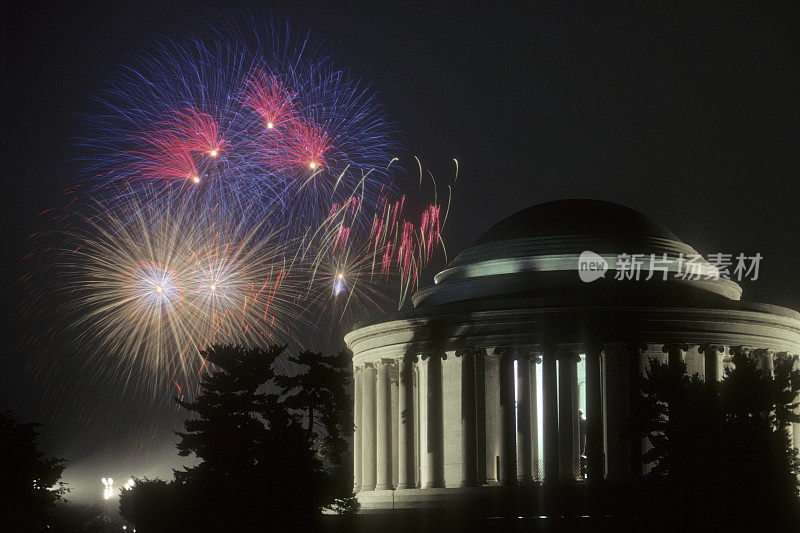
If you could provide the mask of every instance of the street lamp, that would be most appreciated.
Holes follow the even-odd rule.
[[[102,477],[101,481],[104,486],[103,496],[105,500],[109,500],[113,495],[113,478],[109,477],[109,478]]]

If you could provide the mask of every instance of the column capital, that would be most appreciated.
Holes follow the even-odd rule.
[[[428,351],[420,353],[420,359],[424,361],[430,358],[437,357],[442,360],[446,360],[447,356],[446,351]]]
[[[395,359],[391,358],[382,358],[377,362],[378,366],[385,366],[390,368],[394,366],[395,364]]]
[[[540,350],[533,349],[530,347],[523,347],[518,350],[516,354],[518,359],[523,359],[528,360],[534,362],[538,359],[540,359]]]
[[[736,355],[741,354],[746,354],[748,350],[745,346],[741,345],[733,345],[735,346],[730,346],[729,351],[729,353],[731,358]]]
[[[365,362],[362,366],[362,367],[364,370],[372,368],[377,368],[377,367],[376,363],[372,362]]]
[[[757,348],[752,350],[752,354],[755,356],[765,356],[774,355],[774,351],[768,348]]]
[[[688,345],[684,343],[666,343],[662,345],[662,353],[668,353],[675,350],[688,351]]]
[[[406,363],[417,363],[419,360],[419,354],[413,353],[405,353],[407,354],[403,355],[402,360]]]
[[[511,356],[515,355],[513,351],[507,346],[495,346],[493,349],[493,354],[499,357]]]
[[[474,347],[463,347],[455,350],[455,357],[460,357],[468,355],[479,355],[482,350],[478,348]]]
[[[697,351],[701,354],[707,354],[712,355],[716,353],[724,353],[724,348],[722,345],[705,343],[707,344],[700,344]]]

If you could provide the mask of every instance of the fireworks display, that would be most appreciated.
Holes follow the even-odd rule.
[[[343,203],[355,190],[368,201],[376,202],[381,191],[394,186],[386,167],[397,148],[394,131],[369,87],[351,78],[304,38],[295,38],[268,24],[252,31],[269,33],[271,38],[248,43],[240,37],[212,33],[214,40],[200,40],[193,36],[161,44],[148,54],[133,58],[128,66],[107,81],[94,96],[92,112],[86,116],[86,136],[78,140],[81,156],[77,161],[80,175],[107,204],[123,205],[132,194],[138,201],[143,188],[157,196],[177,191],[225,210],[254,209],[295,222],[286,231],[291,236],[299,219],[309,228],[324,218],[331,203]]]
[[[205,364],[200,352],[214,342],[256,345],[286,342],[308,347],[310,331],[338,337],[355,322],[389,306],[402,307],[418,286],[420,273],[442,245],[441,232],[446,220],[450,195],[436,195],[437,188],[416,160],[419,175],[410,180],[394,156],[400,146],[373,90],[343,71],[306,36],[297,37],[264,23],[240,34],[207,28],[203,40],[194,35],[156,45],[148,54],[135,57],[92,96],[92,111],[84,117],[86,134],[77,141],[77,180],[65,215],[57,219],[56,240],[32,256],[48,266],[32,270],[22,281],[29,288],[22,315],[39,316],[48,310],[58,318],[45,334],[32,333],[22,343],[48,343],[61,333],[89,368],[148,390],[182,394],[196,386]],[[54,293],[60,299],[57,306],[46,305]],[[433,190],[433,200],[424,201],[424,191]],[[46,363],[33,362],[37,374]]]

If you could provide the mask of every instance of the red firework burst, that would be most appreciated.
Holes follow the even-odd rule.
[[[295,116],[295,107],[294,102],[295,94],[284,87],[282,82],[278,81],[275,76],[267,76],[260,68],[250,73],[247,79],[244,97],[244,104],[258,113],[264,120],[266,128],[270,130],[279,128],[291,123]]]
[[[285,161],[289,165],[307,169],[313,172],[323,169],[326,163],[325,155],[331,148],[330,137],[316,124],[297,121],[284,139]]]
[[[197,184],[201,180],[198,165],[203,161],[213,161],[225,153],[229,147],[229,143],[220,137],[218,123],[209,115],[192,109],[174,113],[172,118],[162,123],[160,128],[142,139],[148,143],[151,149],[144,153],[143,172],[145,178],[161,180],[190,180]]]

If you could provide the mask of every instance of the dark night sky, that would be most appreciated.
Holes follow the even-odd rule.
[[[697,7],[680,8],[581,7],[567,2],[534,7],[502,3],[472,8],[407,4],[386,7],[370,1],[360,5],[294,1],[269,4],[276,15],[290,18],[296,31],[310,29],[354,75],[372,83],[403,135],[403,144],[439,176],[449,176],[453,156],[459,159],[461,171],[445,236],[451,255],[463,249],[491,224],[528,205],[561,198],[588,197],[623,203],[656,218],[701,252],[761,253],[764,258],[759,281],[743,281],[744,298],[800,309],[796,272],[800,259],[798,199],[800,83],[798,64],[798,5],[741,4],[723,10]],[[64,162],[70,158],[70,138],[79,133],[76,117],[94,86],[130,54],[142,53],[153,40],[169,37],[201,15],[212,19],[219,2],[202,1],[77,2],[43,7],[32,1],[2,7],[3,103],[2,225],[4,349],[7,355],[19,333],[11,316],[20,296],[11,283],[21,275],[20,257],[28,251],[27,234],[43,225],[37,213],[62,204],[61,191],[73,178]],[[45,393],[23,369],[24,361],[8,356],[0,363],[0,407],[16,409],[24,418],[47,422],[44,441],[50,452],[70,457],[75,488],[115,467],[120,474],[161,472],[175,460],[170,432],[178,416],[153,409],[159,430],[152,442],[121,428],[78,433],[69,426],[69,412],[53,421],[41,398]],[[140,466],[149,450],[148,467]]]

